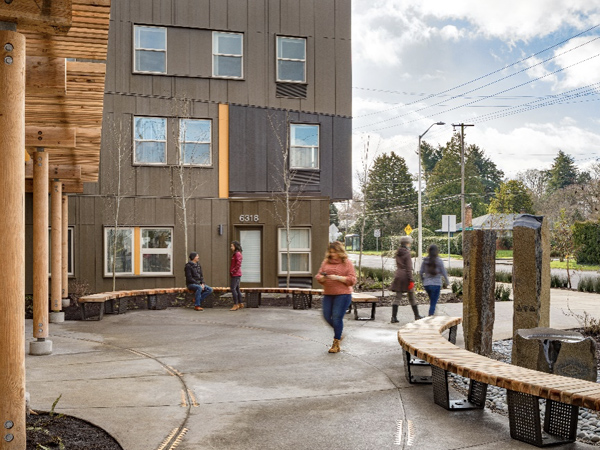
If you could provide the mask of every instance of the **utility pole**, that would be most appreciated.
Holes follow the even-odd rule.
[[[455,131],[457,126],[461,128],[461,232],[465,230],[465,160],[464,137],[464,128],[474,126],[474,124],[469,124],[462,123],[458,124],[452,124]]]

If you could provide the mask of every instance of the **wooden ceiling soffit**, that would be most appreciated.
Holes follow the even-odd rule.
[[[72,22],[72,0],[14,0],[10,1],[0,1],[0,21],[6,22],[17,23],[17,31],[25,31],[52,34],[66,34],[70,29]]]
[[[62,182],[62,188],[63,186],[62,192],[67,194],[70,193],[83,193],[84,187],[83,182],[79,181],[72,181],[70,180]],[[33,193],[33,179],[25,179],[25,193]],[[50,192],[52,187],[52,181],[49,182],[48,192]]]
[[[60,96],[64,96],[67,91],[67,81],[66,62],[65,58],[52,58],[28,56],[26,60],[26,91],[27,95]]]
[[[50,178],[55,179],[81,180],[81,166],[57,165],[50,165],[48,173]],[[33,179],[33,162],[32,160],[25,163],[25,179]]]
[[[76,148],[76,137],[77,133],[76,128],[52,127],[48,127],[26,126],[25,137],[25,147],[31,147],[54,148]]]

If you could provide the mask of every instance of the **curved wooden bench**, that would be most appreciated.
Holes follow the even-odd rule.
[[[441,332],[454,328],[462,322],[461,318],[436,316],[424,318],[401,327],[398,333],[398,340],[404,351],[431,364],[435,403],[449,410],[453,410],[484,407],[487,388],[489,384],[507,389],[507,400],[509,411],[509,420],[511,437],[540,447],[575,441],[579,406],[600,411],[600,384],[578,379],[545,373],[508,364],[479,355],[458,347],[442,337]],[[471,379],[468,400],[460,402],[450,400],[447,377],[448,371]],[[545,418],[542,432],[539,408],[539,398],[547,399]]]
[[[127,310],[127,304],[126,300],[131,297],[142,296],[148,296],[148,309],[156,309],[157,301],[156,295],[170,294],[189,293],[193,292],[184,287],[176,288],[156,288],[136,290],[125,290],[100,293],[80,297],[78,301],[81,309],[82,320],[91,320],[88,316],[87,305],[90,303],[103,303],[96,320],[101,320],[106,310],[107,314],[122,313]],[[266,293],[271,293],[292,294],[293,298],[293,305],[294,309],[303,309],[312,307],[312,295],[322,295],[323,291],[319,289],[287,288],[240,288],[241,292],[245,294],[247,306],[258,308],[261,301],[261,294]],[[212,287],[214,293],[223,293],[230,292],[230,287]]]

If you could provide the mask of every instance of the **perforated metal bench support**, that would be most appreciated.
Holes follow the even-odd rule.
[[[432,376],[423,376],[413,375],[411,368],[413,366],[431,366],[428,362],[412,356],[410,352],[404,351],[404,362],[405,374],[407,381],[411,384],[432,384]],[[456,344],[457,326],[454,326],[449,329],[449,336],[448,338],[451,343]],[[485,400],[485,393],[484,395],[484,402]]]
[[[292,296],[293,309],[310,309],[312,306],[312,294],[300,293],[293,293]]]
[[[261,302],[261,293],[259,292],[247,292],[243,295],[245,295],[245,299],[247,307],[252,308],[257,308],[260,306]]]
[[[457,326],[455,325],[449,329],[449,335],[448,339],[452,344],[456,345],[457,331]]]
[[[105,309],[104,304],[100,303],[99,306],[99,312],[97,317],[95,318],[89,318],[88,315],[88,303],[79,303],[80,307],[81,317],[81,319],[85,321],[90,320],[96,320],[98,321],[102,320],[104,313]]]
[[[450,399],[448,380],[448,371],[435,366],[431,366],[433,386],[434,402],[439,405],[450,411],[459,410],[480,409],[484,409],[487,390],[487,384],[471,380],[467,399],[453,400]]]
[[[539,447],[569,443],[575,442],[576,438],[579,407],[550,400],[546,400],[546,408],[544,426],[542,431],[539,407],[539,397],[514,391],[507,390],[507,399],[509,414],[510,433],[512,438]]]
[[[107,300],[104,304],[104,309],[106,314],[124,314],[127,310],[128,302],[128,298],[124,297],[123,298]]]
[[[354,314],[355,320],[361,320],[366,321],[375,320],[375,318],[376,306],[377,302],[371,302],[371,316],[369,317],[360,317],[358,316],[357,303],[353,302],[350,307],[354,309]],[[366,302],[361,302],[364,303]]]

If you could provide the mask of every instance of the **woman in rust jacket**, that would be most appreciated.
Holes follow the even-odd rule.
[[[397,318],[398,309],[403,293],[407,293],[409,302],[414,313],[415,321],[422,318],[419,313],[414,294],[414,283],[412,262],[410,250],[412,243],[412,238],[408,236],[403,236],[400,240],[400,246],[395,256],[397,269],[394,275],[394,279],[391,285],[391,290],[396,292],[396,299],[392,301],[392,314],[391,323],[395,323],[399,322]]]
[[[356,282],[356,275],[353,263],[349,259],[342,242],[334,242],[329,244],[325,259],[322,264],[316,277],[317,281],[324,286],[324,296],[322,302],[322,309],[324,318],[334,331],[334,338],[332,347],[329,349],[329,353],[336,353],[340,351],[340,342],[342,338],[343,324],[343,319],[345,314],[352,302],[352,287]]]
[[[232,258],[231,257],[230,272],[231,282],[230,286],[234,302],[233,307],[229,310],[233,311],[244,308],[244,306],[240,289],[240,280],[242,275],[241,270],[242,260],[243,260],[241,244],[237,241],[233,241],[231,244]]]

